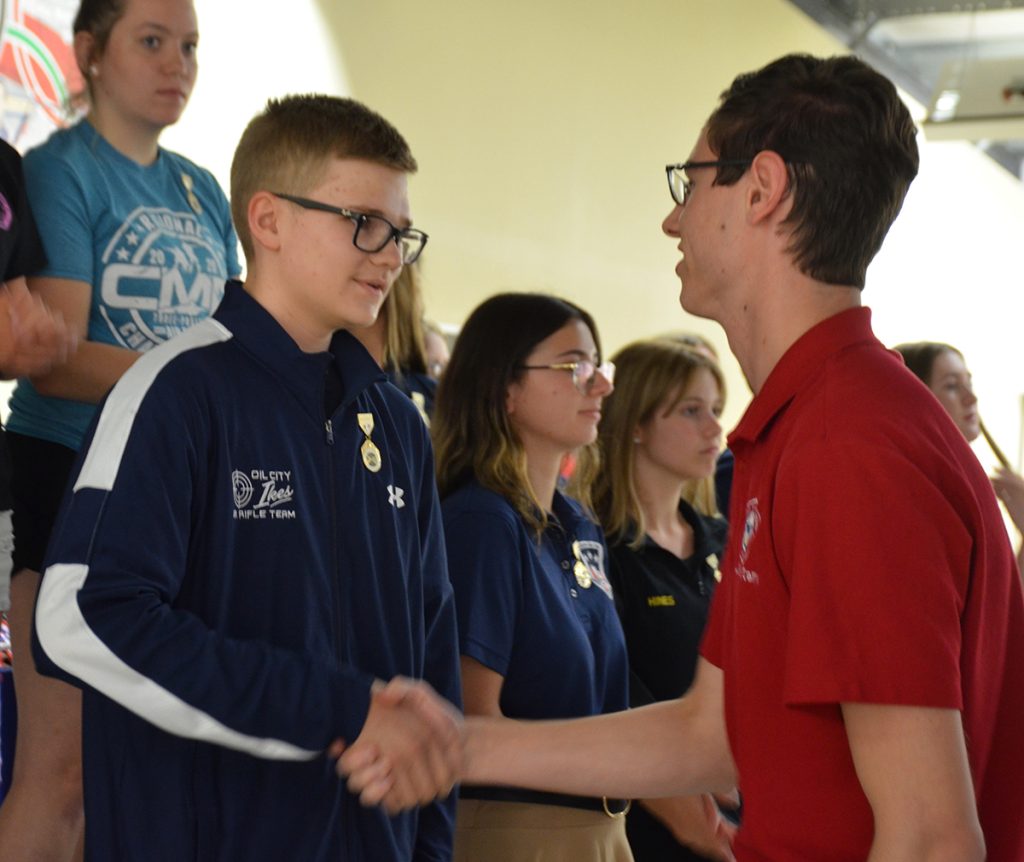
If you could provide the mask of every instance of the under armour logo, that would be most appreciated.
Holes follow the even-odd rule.
[[[388,484],[387,489],[389,493],[389,504],[397,508],[402,508],[406,505],[403,499],[404,493],[404,489]]]

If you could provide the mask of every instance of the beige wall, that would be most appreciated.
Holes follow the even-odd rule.
[[[735,75],[791,50],[836,54],[840,47],[792,6],[779,0],[642,0],[632,3],[525,0],[500,4],[491,0],[378,0],[369,4],[320,0],[321,11],[339,45],[351,93],[390,118],[410,141],[421,167],[410,189],[415,221],[432,236],[424,259],[428,309],[432,317],[457,324],[483,298],[502,289],[535,289],[558,293],[581,303],[596,316],[608,352],[634,338],[685,327],[706,331],[728,353],[719,327],[687,316],[679,309],[675,245],[660,233],[660,222],[671,208],[663,165],[685,159],[719,93]],[[748,395],[729,356],[732,395],[726,417],[730,424],[745,404]]]
[[[433,236],[425,262],[430,313],[455,324],[484,296],[501,289],[546,289],[570,296],[596,313],[609,350],[645,334],[686,327],[703,330],[726,348],[717,325],[687,318],[678,308],[674,245],[658,231],[669,204],[662,165],[686,157],[703,120],[733,76],[791,50],[831,54],[842,48],[784,0],[643,0],[625,8],[607,2],[455,0],[348,2],[344,0],[294,0],[283,14],[278,0],[248,0],[242,17],[235,2],[195,0],[203,35],[199,84],[183,119],[162,141],[214,170],[224,187],[233,148],[246,120],[271,96],[303,91],[324,91],[361,97],[394,120],[410,139],[423,167],[411,188],[417,220]],[[869,270],[866,294],[879,336],[887,343],[924,338],[949,341],[962,347],[973,370],[985,420],[1011,458],[1019,458],[1024,364],[1024,278],[1019,239],[1024,233],[1024,186],[967,144],[955,142],[933,144],[922,141],[921,172],[877,260]],[[731,391],[725,426],[733,426],[749,396],[734,363],[725,353]],[[982,443],[974,446],[986,467],[994,461]]]

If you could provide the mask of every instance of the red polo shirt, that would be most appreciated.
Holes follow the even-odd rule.
[[[869,309],[857,308],[836,315],[808,331],[780,360],[729,439],[736,461],[730,517],[730,539],[702,653],[724,671],[726,722],[746,807],[735,855],[744,862],[864,860],[873,839],[873,818],[853,767],[839,703],[852,702],[955,708],[962,711],[971,768],[990,862],[1018,862],[1024,858],[1024,746],[1018,737],[1024,722],[1024,601],[1014,558],[991,486],[972,451],[931,393],[871,334]]]

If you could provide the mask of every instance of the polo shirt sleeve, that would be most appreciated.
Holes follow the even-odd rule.
[[[445,518],[445,531],[450,573],[455,595],[460,652],[503,676],[507,675],[516,638],[516,629],[523,601],[522,571],[523,567],[518,531],[512,518],[493,511],[463,510],[453,516]]]
[[[953,501],[891,442],[880,434],[873,439],[827,439],[802,444],[781,460],[772,510],[774,545],[790,597],[784,672],[784,699],[789,705],[854,702],[962,708],[959,659],[961,634],[960,617],[964,607],[971,553],[970,537]]]

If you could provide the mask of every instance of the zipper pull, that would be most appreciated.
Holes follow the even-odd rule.
[[[332,420],[328,418],[325,422],[326,441],[328,445],[334,445],[334,437]]]

